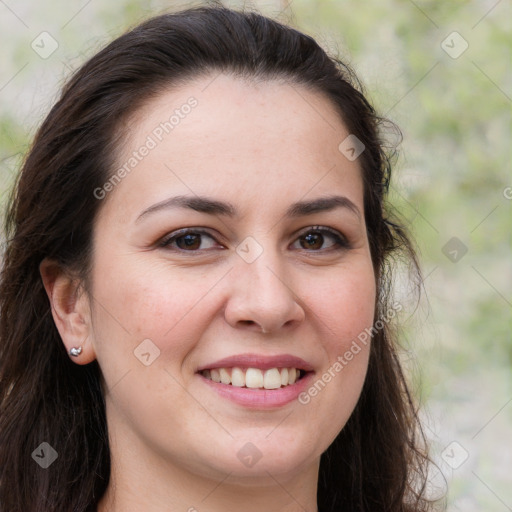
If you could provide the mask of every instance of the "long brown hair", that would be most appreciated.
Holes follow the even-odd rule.
[[[397,255],[407,258],[419,279],[420,273],[411,239],[400,223],[392,220],[386,203],[392,159],[382,139],[383,121],[366,99],[354,73],[339,59],[327,55],[313,38],[254,12],[239,12],[221,7],[200,7],[154,17],[118,38],[84,64],[64,86],[62,94],[38,130],[10,199],[5,219],[6,244],[0,286],[0,512],[84,512],[95,509],[109,482],[110,458],[100,369],[96,361],[81,367],[69,359],[52,318],[49,302],[39,274],[39,265],[44,258],[54,259],[86,281],[90,268],[94,222],[102,203],[93,193],[114,173],[116,148],[123,139],[123,122],[147,100],[172,85],[184,83],[206,73],[223,71],[250,78],[283,78],[292,84],[299,84],[328,97],[349,131],[366,146],[359,158],[364,186],[364,205],[370,249],[378,287],[375,320],[382,318],[390,308],[390,287]],[[421,427],[396,354],[397,340],[387,323],[373,333],[368,371],[360,399],[347,424],[320,459],[318,501],[319,511],[427,511],[432,507],[424,496],[428,464]],[[45,469],[33,461],[33,451],[45,441],[59,454],[51,468]]]

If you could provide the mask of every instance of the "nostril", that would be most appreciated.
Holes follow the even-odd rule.
[[[248,320],[239,320],[239,322],[238,323],[243,326],[255,326],[259,325],[254,321]],[[264,329],[263,330],[262,328],[263,332],[265,332]]]

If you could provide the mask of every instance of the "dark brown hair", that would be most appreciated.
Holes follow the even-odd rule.
[[[378,287],[375,320],[383,317],[390,308],[390,286],[397,255],[408,258],[419,279],[420,274],[412,242],[399,222],[391,221],[386,199],[391,172],[391,158],[382,139],[383,122],[363,95],[361,86],[349,68],[337,58],[329,57],[311,37],[254,12],[239,12],[221,7],[202,7],[154,17],[118,38],[84,64],[65,85],[60,98],[39,128],[12,194],[5,221],[6,245],[0,285],[0,512],[83,512],[95,509],[109,482],[110,460],[101,372],[96,360],[84,366],[74,364],[68,356],[52,318],[50,306],[39,272],[39,263],[47,257],[88,280],[95,219],[102,204],[93,193],[114,173],[116,149],[123,140],[123,123],[148,100],[168,88],[212,72],[224,72],[248,79],[282,79],[324,95],[333,103],[347,129],[366,146],[359,158],[364,186],[364,205],[370,249]],[[373,334],[368,372],[358,404],[345,427],[321,457],[317,503],[321,512],[348,511],[427,511],[432,507],[424,496],[428,458],[423,451],[424,436],[398,360],[396,335],[387,324]],[[59,453],[49,471],[33,462],[31,454],[44,440]]]

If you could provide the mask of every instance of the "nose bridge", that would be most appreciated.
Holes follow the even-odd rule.
[[[234,284],[231,292],[226,310],[226,319],[233,325],[240,323],[256,323],[267,332],[277,329],[293,320],[301,320],[305,314],[297,301],[296,294],[287,282],[286,273],[286,265],[278,250],[269,243],[257,246],[253,241],[249,240],[241,243],[237,250],[238,254],[233,279]]]
[[[283,299],[290,294],[290,290],[286,285],[284,266],[273,257],[265,256],[262,254],[258,259],[251,263],[242,263],[239,275],[240,279],[246,284],[245,290],[256,298],[270,298],[270,302]]]

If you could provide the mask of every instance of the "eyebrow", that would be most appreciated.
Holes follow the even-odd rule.
[[[232,217],[239,216],[236,209],[232,204],[206,197],[194,196],[175,196],[155,204],[146,209],[137,217],[136,222],[150,214],[159,211],[177,208],[188,208],[202,213]],[[344,196],[334,195],[307,201],[300,201],[292,204],[285,213],[285,217],[292,218],[309,215],[321,212],[331,211],[337,208],[344,208],[352,212],[361,220],[361,213],[359,209],[351,200]]]

